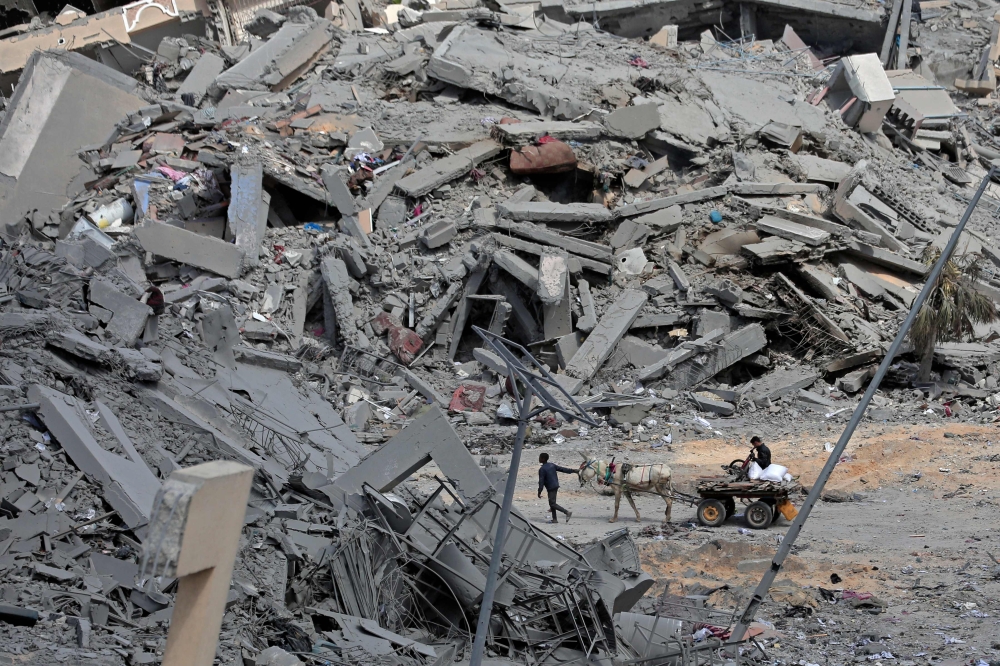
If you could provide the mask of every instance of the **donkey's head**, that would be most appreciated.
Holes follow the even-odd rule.
[[[579,481],[581,486],[585,485],[597,476],[599,467],[601,462],[593,457],[587,452],[579,452],[583,460],[578,472]]]

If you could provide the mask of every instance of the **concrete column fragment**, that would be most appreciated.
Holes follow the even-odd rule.
[[[265,195],[262,187],[263,169],[259,163],[251,165],[234,165],[231,169],[231,199],[227,215],[228,237],[235,238],[235,245],[243,251],[245,264],[249,267],[259,266],[259,254],[264,229],[261,229],[260,222],[262,212],[266,226],[267,207],[263,204]]]
[[[591,332],[597,324],[597,318],[595,304],[590,289],[589,283],[585,280],[578,280],[577,285],[580,296],[581,304],[583,311],[583,316],[579,318],[576,325],[578,330],[587,333]]]
[[[321,264],[321,273],[324,285],[324,320],[327,338],[335,342],[338,331],[342,339],[349,344],[357,345],[358,341],[357,329],[355,324],[353,303],[351,298],[350,285],[352,281],[346,265],[341,259],[333,257],[326,257]]]

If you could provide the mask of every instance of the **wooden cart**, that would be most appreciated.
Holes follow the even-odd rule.
[[[697,486],[697,492],[701,499],[697,506],[697,519],[703,525],[710,527],[720,526],[731,516],[736,513],[736,499],[746,505],[744,516],[749,527],[755,529],[764,529],[777,519],[779,512],[777,507],[788,500],[790,493],[798,489],[797,484],[787,484],[768,481],[733,481],[720,478],[700,479]]]

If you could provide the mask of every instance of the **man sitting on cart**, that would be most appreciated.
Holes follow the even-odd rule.
[[[753,454],[753,460],[757,462],[758,466],[763,470],[770,466],[771,462],[771,453],[768,447],[763,442],[759,436],[754,436],[751,440],[751,444],[754,449]]]

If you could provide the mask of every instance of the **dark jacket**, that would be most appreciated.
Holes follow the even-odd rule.
[[[162,315],[165,311],[165,302],[163,294],[157,287],[153,286],[147,290],[150,294],[147,299],[146,303],[153,311],[155,315]]]
[[[761,469],[767,468],[771,463],[771,453],[769,449],[765,444],[762,444],[755,449],[755,459]]]
[[[548,462],[541,465],[539,472],[539,494],[543,489],[550,490],[555,490],[559,488],[559,484],[557,472],[561,473],[576,474],[578,470],[559,466],[552,462]]]

